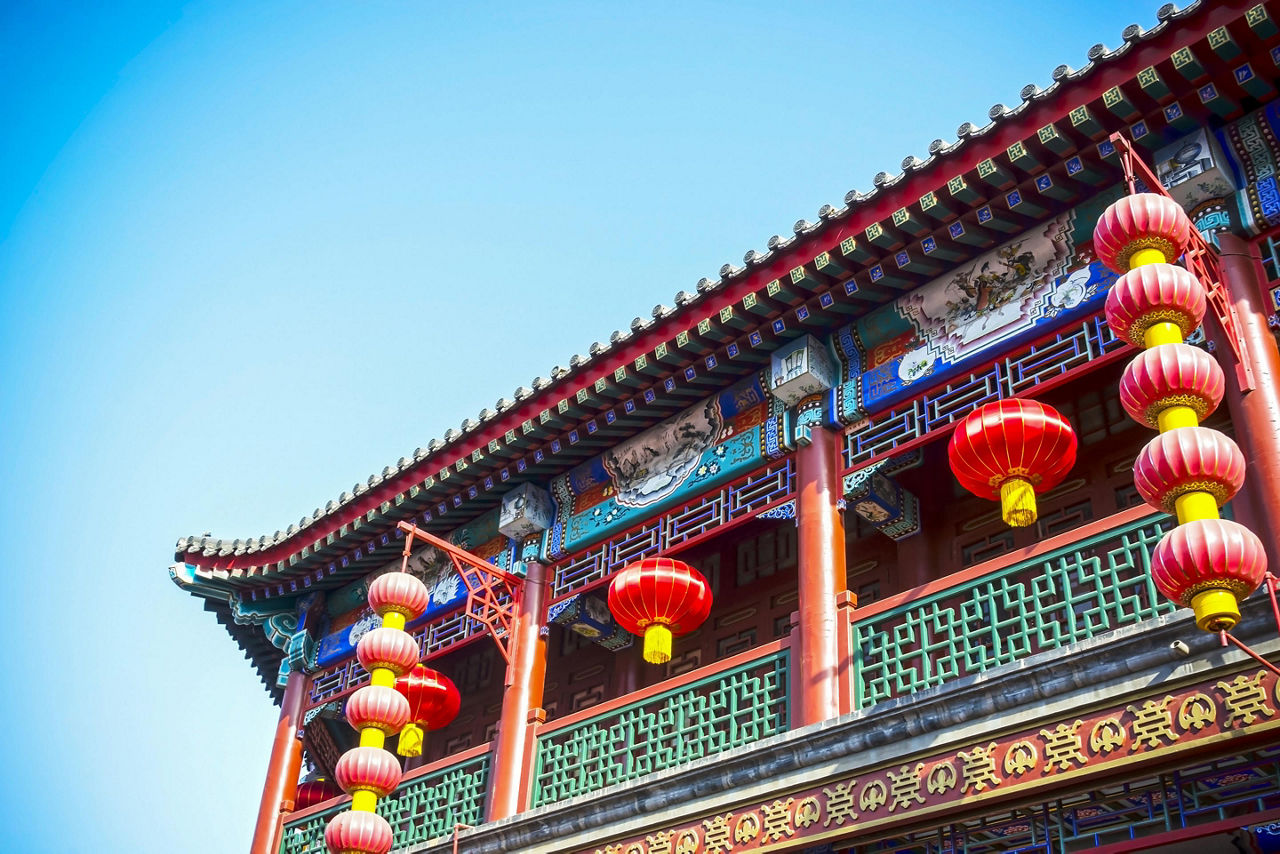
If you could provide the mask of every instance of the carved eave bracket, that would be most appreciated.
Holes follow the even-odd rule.
[[[467,590],[465,613],[483,626],[494,641],[509,669],[512,658],[511,650],[514,626],[523,588],[523,580],[456,546],[403,520],[397,527],[405,535],[404,558],[406,564],[416,539],[437,549],[449,559]]]

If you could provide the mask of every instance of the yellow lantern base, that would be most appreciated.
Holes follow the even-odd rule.
[[[1157,248],[1144,248],[1136,251],[1130,256],[1129,263],[1129,268],[1131,269],[1153,263],[1166,263],[1166,258],[1163,252]]]
[[[1000,489],[1000,497],[1003,521],[1012,527],[1023,527],[1033,524],[1037,519],[1037,513],[1034,488],[1026,479],[1014,477],[1002,482]]]
[[[352,794],[351,808],[353,811],[368,812],[375,812],[378,798],[374,792],[367,790],[359,790]]]
[[[1179,496],[1174,501],[1175,509],[1179,524],[1184,524],[1194,521],[1220,518],[1217,500],[1211,493],[1203,491],[1192,491]]]
[[[1181,327],[1172,321],[1160,321],[1147,328],[1144,333],[1144,344],[1147,348],[1170,343],[1183,343],[1184,340]]]
[[[662,664],[670,661],[672,650],[672,632],[668,626],[660,624],[652,624],[645,629],[643,640],[643,657],[645,661],[654,664]]]
[[[1157,421],[1159,432],[1163,433],[1184,427],[1192,427],[1200,425],[1199,418],[1196,412],[1192,407],[1183,405],[1173,405],[1165,408],[1157,414]]]
[[[1220,589],[1209,589],[1196,594],[1191,601],[1197,626],[1203,630],[1211,632],[1228,631],[1240,621],[1241,617],[1236,596],[1229,591]]]
[[[398,755],[406,757],[420,756],[422,754],[425,740],[425,735],[422,729],[414,723],[407,723],[400,732],[396,751]]]

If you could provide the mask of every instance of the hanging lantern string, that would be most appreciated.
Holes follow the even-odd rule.
[[[402,561],[401,572],[408,572],[408,563],[411,553],[412,544],[414,539],[412,533],[406,535],[404,548],[402,554]]]
[[[1278,676],[1280,676],[1280,668],[1260,655],[1234,636],[1227,630],[1219,631],[1221,646],[1226,647],[1229,641],[1255,660]]]

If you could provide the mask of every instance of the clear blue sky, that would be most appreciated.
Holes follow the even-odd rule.
[[[637,3],[467,4],[363,2],[78,3],[0,2],[0,514],[3,536],[5,678],[0,812],[8,851],[238,852],[247,849],[276,712],[226,633],[166,576],[177,536],[205,531],[245,538],[280,529],[443,432],[693,284],[858,187],[971,120],[981,126],[992,103],[1016,104],[1024,83],[1047,85],[1056,64],[1082,65],[1093,42],[1117,46],[1125,24],[1154,25],[1158,0],[1054,3]]]

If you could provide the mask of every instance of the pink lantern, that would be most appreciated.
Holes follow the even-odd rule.
[[[1126,368],[1119,384],[1120,400],[1127,413],[1137,422],[1159,430],[1158,415],[1165,409],[1175,406],[1190,407],[1201,421],[1214,411],[1222,400],[1225,390],[1225,376],[1213,357],[1201,350],[1186,344],[1162,344],[1139,353]]]
[[[1093,243],[1098,258],[1109,268],[1118,273],[1128,272],[1134,255],[1144,250],[1156,250],[1164,256],[1153,260],[1171,262],[1182,255],[1190,239],[1191,224],[1186,214],[1178,204],[1166,196],[1150,193],[1126,196],[1116,201],[1105,210],[1095,227]]]
[[[1193,274],[1181,267],[1165,263],[1156,263],[1134,268],[1119,278],[1108,291],[1105,307],[1107,322],[1116,336],[1138,347],[1145,347],[1144,334],[1155,323],[1170,322],[1178,325],[1184,338],[1201,325],[1207,306],[1206,289]]]
[[[419,647],[412,635],[402,629],[379,627],[368,632],[361,637],[357,646],[357,656],[360,663],[366,670],[371,671],[376,668],[384,668],[392,671],[398,677],[407,672],[417,664],[419,656]]]
[[[339,759],[335,768],[335,776],[342,789],[350,795],[358,791],[369,791],[380,797],[385,797],[400,784],[402,772],[399,762],[390,752],[380,748],[361,746],[346,751]]]
[[[424,613],[429,603],[429,591],[421,580],[407,573],[398,571],[387,573],[375,579],[370,585],[368,595],[369,606],[381,617],[389,613],[403,614],[407,620],[412,620]]]
[[[393,842],[393,834],[391,826],[385,819],[373,812],[355,811],[344,811],[335,816],[325,828],[325,842],[331,854],[387,854]]]
[[[1175,504],[1180,497],[1193,492],[1209,493],[1219,508],[1232,498],[1242,486],[1245,476],[1245,460],[1238,446],[1221,432],[1196,426],[1174,429],[1156,436],[1143,449],[1134,464],[1134,482],[1146,502],[1153,507],[1169,513],[1175,512]]]
[[[410,712],[408,702],[392,687],[366,685],[354,692],[347,701],[345,711],[347,719],[351,726],[357,730],[372,727],[380,730],[389,736],[397,733],[407,721]]]
[[[1151,557],[1151,574],[1156,587],[1163,595],[1180,605],[1194,608],[1197,626],[1206,631],[1230,630],[1240,620],[1238,602],[1253,593],[1262,582],[1266,573],[1267,561],[1263,545],[1255,534],[1240,524],[1223,519],[1204,519],[1185,523],[1173,529],[1157,546]]]

